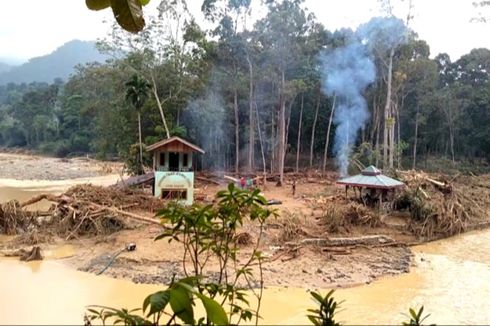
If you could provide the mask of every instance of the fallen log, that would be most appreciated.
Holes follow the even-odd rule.
[[[82,201],[78,201],[86,204],[98,210],[93,213],[99,213],[105,211],[109,211],[115,213],[137,220],[148,223],[161,225],[159,221],[154,219],[148,218],[143,216],[128,212],[122,210],[114,207],[110,207],[96,204],[92,202]],[[48,194],[41,194],[21,204],[21,208],[30,205],[31,205],[45,199],[49,201],[54,202],[59,204],[63,203],[68,203],[73,202],[73,199],[67,196],[62,195],[60,196],[56,196]]]
[[[47,200],[53,202],[59,203],[64,202],[71,202],[72,200],[70,197],[61,195],[60,196],[56,196],[51,194],[42,194],[32,198],[21,204],[21,207],[25,207],[36,203],[43,200]]]
[[[449,184],[432,179],[427,177],[426,180],[436,186],[437,189],[446,194],[448,194],[452,192],[453,190],[451,184]]]
[[[122,181],[118,182],[112,186],[120,189],[123,188],[144,184],[154,180],[155,177],[154,172],[152,172],[142,175],[134,176]]]
[[[229,180],[235,182],[239,182],[239,179],[229,176],[225,175],[222,177],[227,180]]]
[[[339,255],[348,255],[352,253],[352,252],[350,249],[346,248],[328,247],[324,247],[323,249],[322,247],[322,252],[327,252]]]
[[[304,239],[299,242],[300,245],[314,245],[324,247],[342,247],[349,246],[362,245],[373,246],[382,244],[395,243],[393,239],[385,235],[371,235],[369,236],[356,237],[344,238],[322,238]],[[284,244],[287,246],[298,246],[298,243],[294,242],[288,242]]]
[[[198,180],[205,182],[211,183],[216,185],[220,185],[220,183],[214,180],[209,179],[209,178],[198,176],[194,177]]]
[[[132,213],[128,212],[112,207],[107,207],[95,204],[92,204],[93,206],[98,208],[102,210],[107,210],[136,220],[148,223],[154,224],[161,225],[160,221],[158,220],[149,218]]]

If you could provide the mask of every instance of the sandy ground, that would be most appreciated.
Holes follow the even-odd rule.
[[[87,158],[81,158],[63,159],[20,154],[0,153],[0,178],[6,179],[25,180],[66,180],[92,177],[110,174],[118,174],[122,173],[123,164],[115,162],[103,162],[94,160]]]
[[[376,234],[388,234],[397,240],[409,241],[414,239],[405,233],[388,227],[383,229],[353,228],[341,234],[325,234],[318,225],[315,218],[316,213],[308,202],[311,198],[335,194],[341,191],[330,181],[315,182],[315,180],[298,182],[295,196],[292,195],[291,184],[278,189],[273,183],[268,183],[263,195],[268,199],[276,199],[282,201],[281,205],[274,206],[278,211],[280,216],[275,220],[271,220],[265,229],[262,250],[265,256],[269,258],[263,267],[265,285],[270,286],[322,288],[343,287],[367,283],[381,276],[408,272],[411,264],[411,250],[407,247],[391,247],[375,248],[361,247],[342,252],[326,252],[314,246],[303,246],[296,251],[283,254],[278,250],[288,241],[297,241],[299,237],[285,238],[281,226],[283,219],[296,219],[302,231],[312,237],[316,237]],[[168,283],[174,275],[183,276],[182,262],[183,250],[179,243],[153,240],[162,230],[159,226],[130,223],[130,228],[108,236],[73,240],[66,242],[62,239],[52,239],[51,243],[41,245],[43,250],[52,251],[70,244],[70,254],[66,257],[57,257],[61,262],[79,270],[96,273],[101,271],[108,263],[114,254],[130,242],[136,243],[137,251],[122,253],[104,273],[117,278],[126,278],[138,283]],[[122,169],[121,164],[99,162],[80,158],[67,160],[15,154],[0,154],[0,184],[0,188],[16,189],[28,186],[36,187],[36,191],[60,192],[72,185],[89,182],[96,176],[100,184],[111,184],[118,178],[118,174]],[[196,182],[196,193],[210,200],[217,191],[226,187],[226,182],[219,186]],[[247,232],[255,239],[258,234],[258,228],[253,225],[245,225],[242,231]],[[238,257],[242,259],[252,250],[252,246],[244,246],[241,250],[244,254]],[[6,242],[2,240],[4,249],[10,247]],[[32,180],[27,182],[18,180]]]

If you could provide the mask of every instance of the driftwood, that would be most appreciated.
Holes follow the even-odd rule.
[[[121,210],[117,208],[104,206],[100,205],[90,202],[85,203],[92,208],[96,209],[93,213],[93,215],[97,215],[106,211],[107,211],[119,214],[129,218],[137,220],[142,222],[160,225],[160,221],[132,213]],[[34,197],[27,201],[21,204],[21,208],[22,207],[28,206],[45,199],[49,201],[58,203],[59,204],[68,203],[66,204],[72,203],[75,199],[65,196],[66,195],[57,196],[46,194],[41,194],[41,195]],[[69,207],[76,213],[74,207],[68,206]]]
[[[67,240],[81,236],[107,235],[123,229],[129,220],[158,225],[164,228],[169,228],[169,226],[160,224],[160,220],[125,210],[130,207],[138,207],[138,209],[153,212],[164,207],[164,202],[143,192],[126,188],[122,189],[108,188],[89,185],[79,185],[71,188],[62,195],[42,194],[34,197],[22,203],[16,201],[0,204],[0,226],[7,235],[22,235],[26,244],[37,244],[37,234],[42,237],[55,235],[63,237]],[[53,203],[47,211],[29,211],[25,208],[42,200],[46,200]],[[28,234],[36,234],[35,238],[25,236]]]
[[[6,257],[20,257],[21,262],[22,261],[26,261],[26,262],[38,260],[43,260],[43,256],[42,256],[40,247],[36,246],[34,246],[30,251],[25,249],[21,249],[10,252],[6,252],[2,254]]]
[[[206,177],[199,176],[195,176],[196,179],[201,181],[211,183],[216,185],[220,185],[220,183],[216,181]]]
[[[225,175],[222,177],[227,180],[229,180],[235,182],[239,182],[239,179],[229,176]]]
[[[125,180],[120,181],[113,185],[113,187],[121,189],[124,188],[144,184],[154,180],[155,177],[154,172],[151,172],[143,175],[139,175],[131,177]]]
[[[288,242],[284,245],[292,247],[300,245],[313,245],[323,247],[342,247],[347,246],[360,245],[373,246],[383,244],[394,243],[395,241],[391,238],[387,236],[383,235],[371,235],[369,236],[356,237],[344,238],[320,238],[304,239],[299,242],[299,244],[295,242]]]

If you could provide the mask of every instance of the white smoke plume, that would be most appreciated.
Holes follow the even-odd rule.
[[[359,132],[365,125],[369,117],[366,100],[363,96],[364,90],[376,79],[376,67],[373,60],[373,53],[376,48],[382,51],[401,44],[405,40],[406,30],[402,21],[395,18],[374,18],[369,22],[359,27],[354,36],[349,40],[345,46],[323,53],[320,58],[322,65],[322,91],[329,96],[336,96],[338,105],[335,109],[334,122],[336,126],[333,149],[341,176],[348,176],[349,158],[353,146],[356,142]]]

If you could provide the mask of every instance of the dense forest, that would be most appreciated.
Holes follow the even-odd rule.
[[[141,125],[142,143],[148,145],[171,135],[182,136],[201,146],[207,152],[202,161],[203,168],[243,171],[262,170],[273,172],[311,168],[323,170],[340,168],[345,174],[348,166],[372,163],[384,169],[426,167],[437,158],[456,166],[465,162],[484,166],[490,157],[490,49],[475,49],[453,62],[445,52],[431,57],[430,46],[410,29],[411,15],[404,21],[394,17],[388,6],[383,17],[375,17],[355,30],[328,31],[300,1],[269,0],[265,2],[266,11],[261,19],[250,24],[250,0],[204,0],[202,10],[212,30],[203,30],[196,22],[182,0],[160,3],[158,17],[146,17],[146,27],[140,34],[130,34],[115,25],[106,38],[98,43],[99,49],[112,58],[103,63],[80,65],[67,81],[57,80],[53,83],[9,84],[0,87],[0,147],[25,147],[60,156],[91,153],[102,159],[131,159],[138,155],[139,129]]]

